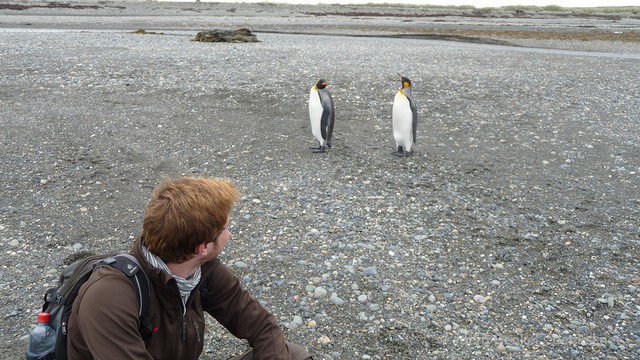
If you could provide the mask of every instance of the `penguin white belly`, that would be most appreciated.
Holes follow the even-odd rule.
[[[410,152],[413,144],[413,114],[411,110],[409,101],[405,95],[400,91],[395,95],[392,116],[394,138],[396,142],[397,146],[402,146],[405,151]]]
[[[325,139],[322,138],[321,125],[321,120],[323,112],[323,108],[318,93],[314,86],[310,92],[309,101],[309,113],[312,133],[319,142],[320,146],[324,146]]]

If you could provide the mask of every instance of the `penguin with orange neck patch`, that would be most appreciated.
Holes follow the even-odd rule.
[[[330,84],[321,78],[311,89],[309,99],[309,113],[312,133],[319,143],[318,148],[310,148],[316,153],[325,152],[327,147],[331,148],[331,141],[335,118],[335,110],[332,98],[326,87]]]
[[[412,146],[416,143],[417,117],[417,109],[415,101],[412,94],[412,88],[413,84],[411,80],[401,75],[401,88],[395,95],[392,114],[393,130],[394,137],[396,144],[396,150],[392,154],[397,156],[402,157],[411,155]]]

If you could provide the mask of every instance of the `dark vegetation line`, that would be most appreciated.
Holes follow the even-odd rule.
[[[402,33],[404,34],[356,34],[334,33],[310,32],[290,31],[268,30],[255,30],[255,32],[262,33],[284,34],[291,35],[337,36],[346,37],[379,38],[413,39],[432,40],[454,41],[471,43],[495,45],[512,46],[520,47],[520,45],[514,44],[507,41],[499,40],[488,38],[476,37],[460,35],[434,34]]]

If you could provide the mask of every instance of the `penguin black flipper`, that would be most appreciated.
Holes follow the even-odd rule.
[[[327,125],[327,141],[326,143],[328,147],[331,147],[332,143],[332,135],[334,126],[335,118],[335,109],[333,101],[331,96],[328,92],[326,93],[327,97],[327,101],[330,112]]]
[[[330,113],[326,110],[324,110],[322,114],[321,121],[321,134],[323,139],[327,140],[327,125]]]
[[[320,89],[318,92],[320,99],[322,105],[323,111],[321,119],[321,132],[322,138],[326,140],[326,143],[329,143],[333,127],[333,120],[334,107],[332,99],[330,93],[325,89]]]
[[[416,143],[417,133],[417,107],[414,100],[412,96],[408,96],[407,99],[409,100],[410,108],[412,112],[412,117],[413,117],[412,121],[413,139],[413,143]]]

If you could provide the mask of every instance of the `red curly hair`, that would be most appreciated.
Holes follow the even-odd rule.
[[[146,209],[142,237],[143,244],[153,253],[159,257],[166,263],[172,262],[177,263],[184,262],[193,256],[196,248],[199,244],[213,242],[224,230],[233,205],[239,198],[239,194],[234,185],[228,181],[219,179],[195,178],[186,177],[174,180],[166,180],[154,190]]]

